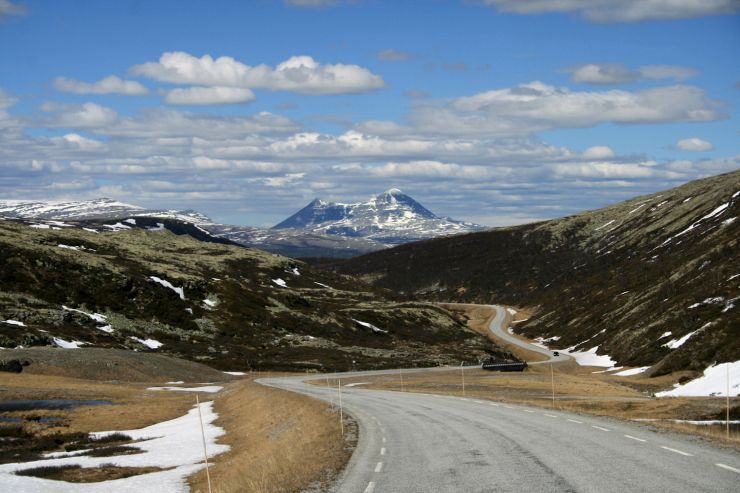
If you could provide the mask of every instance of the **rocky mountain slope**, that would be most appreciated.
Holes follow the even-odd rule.
[[[32,201],[0,201],[0,217],[10,218],[67,221],[104,221],[113,224],[130,219],[138,219],[138,223],[128,224],[134,227],[150,224],[153,220],[161,220],[163,227],[178,233],[186,222],[211,236],[230,242],[295,258],[322,257],[346,258],[389,248],[390,246],[423,239],[481,230],[482,226],[436,216],[413,199],[395,188],[362,203],[352,204],[327,203],[317,199],[289,218],[270,229],[245,226],[217,224],[203,214],[190,210],[147,209],[105,198],[83,201],[56,202]]]
[[[432,365],[482,359],[498,350],[436,305],[401,301],[390,293],[364,284],[353,278],[323,271],[278,255],[232,245],[199,241],[186,234],[178,236],[159,226],[133,227],[132,221],[142,226],[142,217],[110,227],[93,228],[90,222],[0,220],[0,347],[56,346],[65,351],[82,351],[88,347],[105,347],[157,352],[199,361],[224,370],[266,369],[340,369]]]
[[[386,245],[394,245],[436,237],[481,230],[482,226],[437,216],[409,196],[397,189],[391,189],[372,198],[366,202],[347,204],[328,202],[316,199],[291,217],[273,227],[274,230],[289,229],[297,229],[313,233],[368,238]]]
[[[339,272],[363,276],[366,281],[430,300],[509,304],[534,309],[535,315],[528,321],[517,325],[518,332],[548,340],[551,347],[585,351],[596,349],[598,354],[611,356],[619,365],[648,366],[648,374],[659,375],[676,370],[701,370],[715,363],[740,360],[740,220],[740,171],[696,181],[674,189],[638,198],[606,208],[556,220],[409,244],[333,264]]]

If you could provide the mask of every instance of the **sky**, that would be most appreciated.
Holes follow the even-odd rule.
[[[740,0],[254,0],[247,2],[232,0],[0,0],[0,200],[62,200],[107,197],[150,208],[195,209],[222,223],[258,226],[273,226],[314,199],[357,202],[397,187],[437,214],[495,227],[565,216],[740,168],[739,112],[740,92]]]

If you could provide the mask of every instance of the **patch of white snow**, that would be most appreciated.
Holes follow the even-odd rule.
[[[185,300],[184,289],[183,287],[176,287],[168,281],[155,276],[151,276],[148,278],[176,292],[182,300]]]
[[[729,368],[729,378],[730,396],[740,396],[740,360],[734,362],[721,364],[707,368],[702,376],[683,385],[676,385],[674,389],[667,391],[656,393],[657,397],[700,396],[727,396],[727,387],[728,381],[727,377]]]

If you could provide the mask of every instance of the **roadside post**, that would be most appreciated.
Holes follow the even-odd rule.
[[[343,407],[342,403],[341,384],[341,379],[338,379],[338,392],[339,396],[340,418],[340,426],[342,437],[343,435]]]
[[[464,361],[461,361],[461,366],[460,364],[461,369],[462,383],[462,394],[464,398],[465,396],[465,389],[464,370]]]
[[[552,399],[552,403],[553,409],[555,406],[555,396],[554,377],[554,373],[553,366],[554,365],[550,364],[551,374],[551,379]]]
[[[399,372],[401,385],[402,392],[405,392],[403,377],[402,368],[399,368]]]
[[[212,490],[210,477],[208,459],[205,436],[204,427],[203,423],[202,416],[198,395],[196,393],[196,406],[198,410],[198,413],[201,431],[203,447],[204,456],[208,488],[209,493],[212,493]]]

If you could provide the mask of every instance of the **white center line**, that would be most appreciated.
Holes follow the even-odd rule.
[[[736,473],[740,474],[740,469],[735,468],[721,463],[716,463],[716,467],[717,466],[724,469],[732,471]]]
[[[374,472],[378,473],[379,472],[380,472],[383,466],[383,464],[382,462],[378,462],[375,468]]]
[[[660,447],[666,450],[668,450],[681,455],[688,456],[693,456],[692,454],[675,449],[669,447],[663,446]]]
[[[380,450],[380,455],[385,455],[386,452],[386,448],[384,447],[383,446]]]
[[[610,430],[599,426],[593,425],[591,425],[592,427],[593,428],[608,432]]]
[[[508,409],[514,409],[514,407],[505,405],[504,407]]]
[[[553,418],[557,418],[558,416],[545,413],[543,413],[545,416]]]
[[[568,418],[567,421],[579,424],[583,424],[583,422],[576,420]]]
[[[492,403],[488,403],[492,406],[498,407],[499,405],[500,404]]]
[[[367,487],[364,491],[364,493],[371,493],[374,491],[375,485],[377,483],[373,482],[369,482]]]
[[[386,437],[383,437],[382,440],[383,443],[386,443]]]
[[[624,436],[630,439],[635,440],[641,442],[646,442],[647,440],[635,437],[634,437],[630,435],[625,434]]]
[[[473,402],[480,404],[485,404],[485,402],[484,401],[476,400]]]
[[[525,409],[524,411],[530,413],[534,413],[535,411]]]

